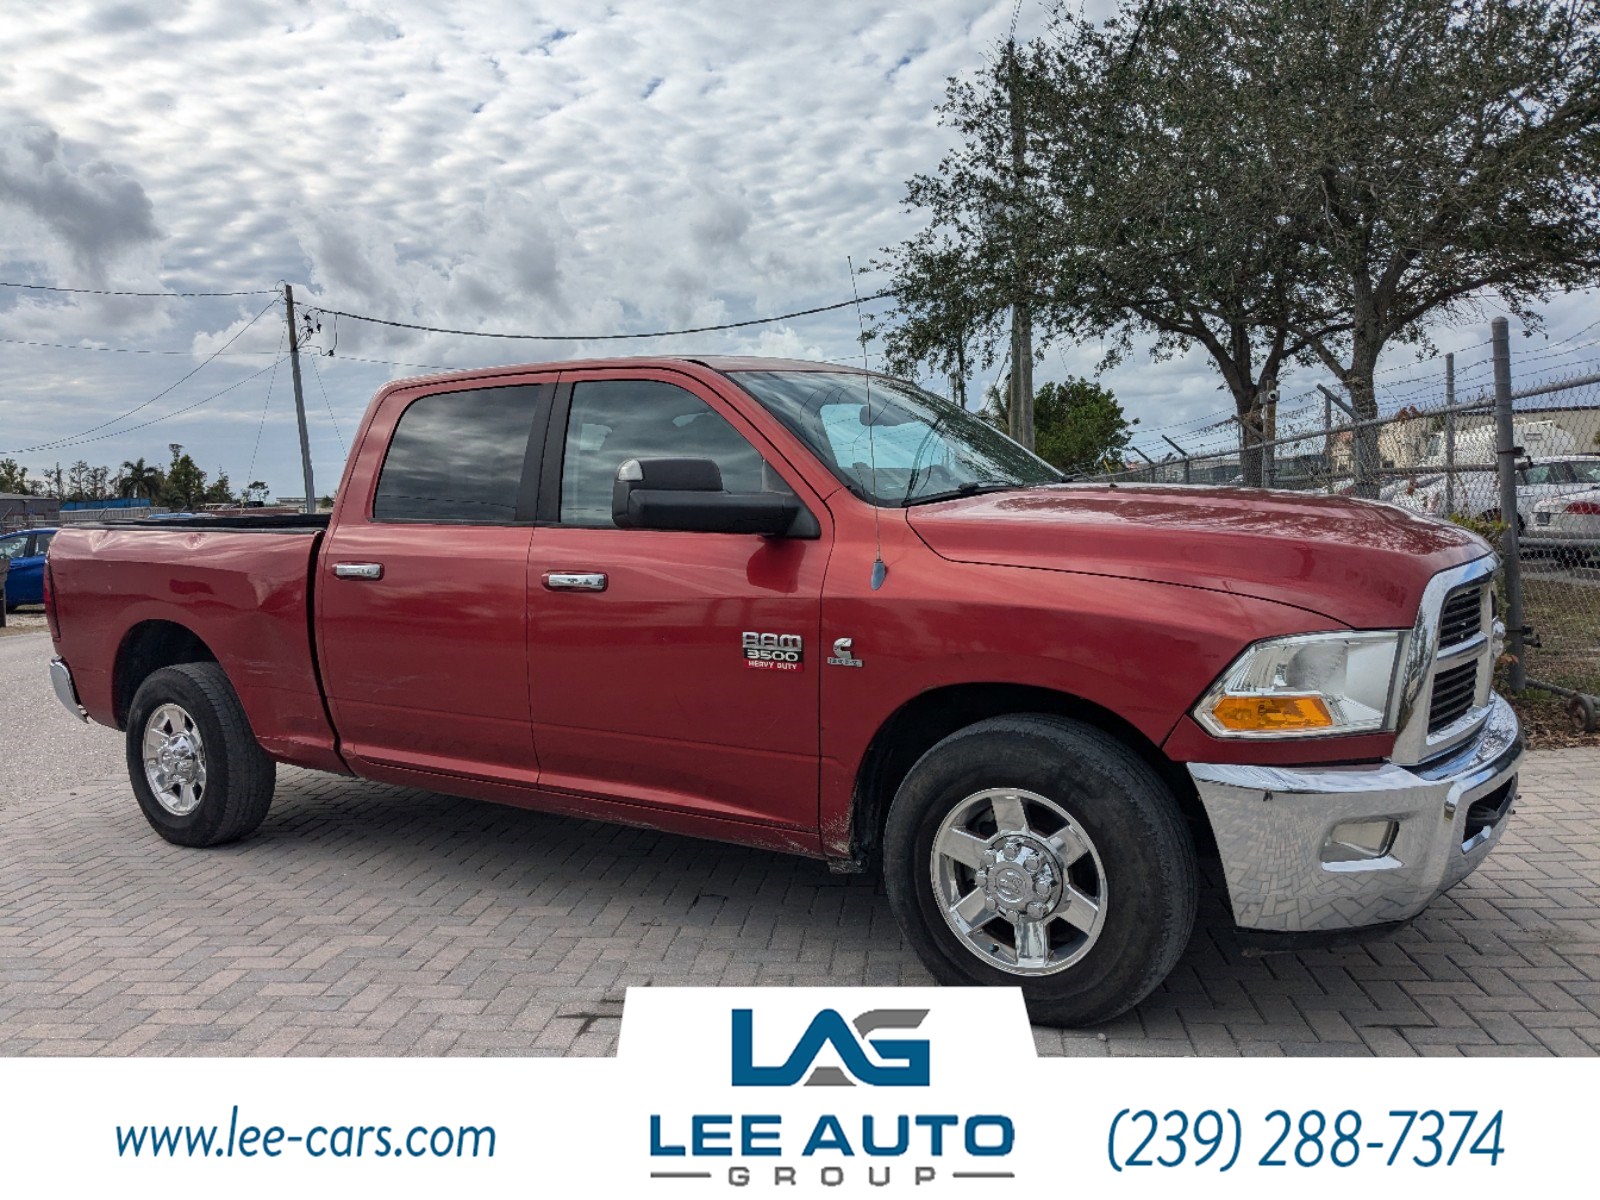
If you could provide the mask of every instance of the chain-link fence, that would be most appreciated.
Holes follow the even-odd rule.
[[[1529,683],[1559,695],[1600,693],[1600,370],[1557,345],[1512,359],[1504,320],[1496,320],[1492,336],[1458,368],[1452,354],[1402,383],[1378,387],[1380,417],[1358,421],[1340,392],[1326,387],[1272,404],[1264,414],[1265,436],[1247,434],[1236,420],[1154,430],[1168,449],[1164,457],[1142,452],[1143,463],[1104,477],[1122,482],[1252,485],[1372,498],[1467,525],[1496,541],[1505,563],[1500,590],[1511,655],[1502,682],[1514,691]]]

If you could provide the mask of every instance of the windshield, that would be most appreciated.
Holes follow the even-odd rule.
[[[985,491],[1032,487],[1064,481],[1061,473],[959,405],[902,381],[850,372],[740,371],[733,377],[810,448],[844,485],[860,498],[880,506],[899,507]]]

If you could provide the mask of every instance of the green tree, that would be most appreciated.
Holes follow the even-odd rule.
[[[120,495],[124,498],[142,497],[153,500],[159,496],[163,489],[164,478],[160,468],[153,465],[147,465],[144,457],[129,461],[125,460],[121,465],[123,473],[119,490]]]
[[[239,498],[242,504],[248,504],[264,502],[269,493],[269,486],[265,481],[253,480],[242,491]]]
[[[887,335],[892,357],[926,358],[964,329],[975,329],[981,353],[992,354],[1007,297],[1027,289],[1041,348],[1057,337],[1094,338],[1109,346],[1108,364],[1151,335],[1158,355],[1199,347],[1209,354],[1232,394],[1246,447],[1262,436],[1267,399],[1291,362],[1318,361],[1341,379],[1359,416],[1377,414],[1371,377],[1386,346],[1424,340],[1430,321],[1466,315],[1489,292],[1531,321],[1530,305],[1554,291],[1600,279],[1600,25],[1594,0],[1141,0],[1127,0],[1116,18],[1099,26],[1058,9],[1047,37],[1021,52],[1028,119],[1027,204],[1006,204],[1010,148],[1001,135],[1012,85],[992,70],[952,85],[943,113],[960,140],[935,174],[911,181],[910,200],[930,215],[926,231],[889,252],[898,326]],[[1376,428],[1361,432],[1357,458],[1363,488],[1370,488],[1377,459]],[[1015,242],[1028,266],[1023,279],[1004,274]],[[1246,479],[1257,481],[1260,456],[1245,454]],[[940,273],[936,255],[960,268]]]
[[[1090,473],[1121,465],[1131,441],[1137,418],[1129,419],[1111,391],[1090,380],[1070,377],[1063,383],[1047,382],[1035,392],[1034,404],[1036,442],[1035,452],[1055,466],[1069,473]],[[1010,424],[1009,393],[991,386],[981,416],[1004,431]]]
[[[1380,354],[1391,344],[1425,342],[1429,321],[1475,316],[1481,296],[1494,294],[1529,326],[1538,322],[1530,307],[1554,292],[1600,281],[1600,7],[1590,0],[1324,0],[1317,4],[1236,0],[1223,6],[1235,28],[1227,64],[1272,85],[1270,101],[1263,97],[1254,154],[1273,162],[1285,200],[1276,218],[1326,263],[1331,298],[1345,318],[1336,331],[1298,330],[1318,359],[1343,382],[1358,417],[1377,416],[1373,377]],[[1358,480],[1369,480],[1378,462],[1378,429],[1372,426],[1357,435]]]
[[[1277,201],[1275,178],[1236,154],[1237,122],[1260,112],[1234,97],[1255,84],[1217,65],[1228,32],[1211,21],[1186,19],[1182,5],[1146,3],[1101,26],[1059,10],[1047,37],[1016,52],[1017,72],[986,68],[973,79],[953,81],[941,113],[961,139],[934,174],[911,180],[908,200],[929,213],[929,227],[888,254],[895,303],[886,340],[891,362],[902,369],[916,358],[937,362],[941,348],[969,330],[985,363],[993,360],[1010,302],[1023,295],[1041,351],[1056,339],[1097,340],[1104,348],[1101,369],[1116,365],[1138,341],[1151,340],[1158,359],[1199,347],[1211,357],[1232,394],[1246,445],[1264,437],[1266,405],[1285,366],[1307,348],[1289,326],[1323,330],[1333,319],[1317,305],[1317,258],[1291,233],[1259,214]],[[1026,110],[1025,166],[1016,167],[1009,123],[1014,102]],[[1186,120],[1193,110],[1214,114],[1208,125]],[[1259,455],[1245,455],[1247,468],[1259,475]]]
[[[210,505],[231,505],[236,503],[229,478],[225,472],[219,470],[215,480],[207,484],[203,496],[203,503]]]
[[[85,502],[93,500],[91,477],[93,469],[85,460],[78,460],[68,469],[67,482],[67,492],[63,499],[76,502]]]
[[[189,510],[200,507],[206,501],[207,487],[207,474],[197,466],[190,455],[185,453],[181,444],[170,444],[169,449],[172,456],[164,477],[161,499],[164,504],[175,510]]]
[[[955,131],[958,142],[933,173],[915,176],[907,184],[907,207],[927,211],[930,223],[910,240],[889,249],[873,267],[889,272],[893,301],[872,332],[884,339],[887,364],[892,371],[914,375],[923,365],[951,379],[951,394],[961,400],[975,364],[990,366],[1021,324],[1030,328],[1034,311],[1047,297],[1051,266],[1048,255],[1054,198],[1037,174],[1038,152],[1019,154],[1012,110],[1020,119],[1039,100],[1044,78],[1038,48],[1006,42],[971,77],[951,79],[940,112],[941,123]],[[1030,445],[1034,430],[1007,430]]]
[[[28,480],[28,468],[19,464],[16,460],[10,458],[0,459],[0,493],[21,494],[32,494],[37,486],[36,481]]]

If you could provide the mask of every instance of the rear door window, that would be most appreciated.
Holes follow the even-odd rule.
[[[543,393],[549,390],[536,384],[449,392],[420,398],[407,406],[392,434],[374,502],[373,517],[379,521],[489,525],[518,524],[530,438]]]

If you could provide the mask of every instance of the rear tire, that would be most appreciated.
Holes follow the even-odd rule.
[[[1019,986],[1035,1022],[1079,1027],[1113,1019],[1143,1000],[1175,966],[1189,942],[1197,903],[1197,870],[1193,843],[1170,789],[1153,768],[1113,736],[1080,722],[1041,714],[987,719],[942,740],[914,765],[895,795],[884,833],[884,872],[890,906],[908,940],[933,975],[944,984]]]
[[[130,778],[141,809],[153,828],[167,841],[192,848],[219,845],[246,836],[258,827],[270,807],[275,786],[275,764],[257,743],[235,692],[220,666],[208,662],[176,665],[153,672],[140,686],[128,711],[126,750]]]

